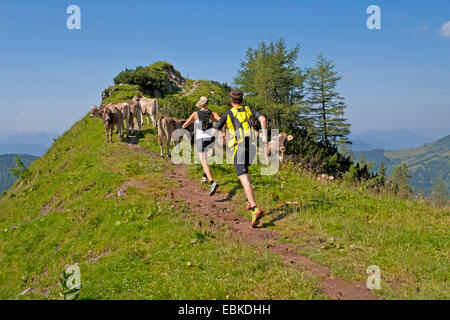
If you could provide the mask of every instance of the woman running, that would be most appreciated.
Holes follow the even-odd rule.
[[[212,134],[212,120],[221,120],[218,114],[208,109],[208,101],[207,97],[201,97],[196,106],[201,109],[192,114],[183,126],[183,129],[187,128],[194,121],[194,128],[195,142],[202,165],[203,169],[203,176],[201,180],[203,182],[209,181],[210,185],[209,196],[214,195],[219,185],[214,181],[208,164],[206,158],[206,149],[214,148],[214,142],[215,138]]]

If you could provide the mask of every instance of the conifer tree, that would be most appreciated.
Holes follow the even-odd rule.
[[[303,97],[303,75],[300,69],[296,64],[299,51],[299,45],[292,49],[288,49],[284,40],[282,38],[275,42],[271,41],[270,43],[260,42],[255,49],[249,48],[237,76],[234,81],[238,86],[246,95],[246,100],[260,108],[269,120],[270,127],[281,129],[287,123],[292,124],[294,127],[304,120],[308,118],[306,114],[301,114],[304,110]]]
[[[378,172],[379,177],[380,175],[381,183],[384,184],[385,184],[386,180],[386,170],[387,172],[385,165],[383,161],[381,161],[379,165]]]
[[[431,195],[431,198],[434,203],[439,206],[443,206],[447,204],[448,200],[447,193],[443,180],[441,176],[439,176],[436,184],[433,188]]]
[[[307,85],[308,101],[311,107],[310,111],[315,123],[315,134],[323,141],[327,144],[331,143],[335,144],[345,144],[349,143],[348,136],[350,133],[350,125],[344,115],[344,111],[346,107],[344,100],[336,90],[338,82],[341,78],[335,70],[335,67],[330,60],[326,59],[323,54],[318,54],[316,62],[316,66],[308,70],[308,78]]]
[[[409,171],[408,167],[406,163],[402,162],[399,166],[395,167],[391,176],[390,180],[391,182],[396,188],[400,193],[402,195],[409,195],[412,191],[411,187],[409,184],[410,179],[412,176]]]

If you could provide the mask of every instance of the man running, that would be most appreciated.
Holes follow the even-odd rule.
[[[244,189],[245,194],[247,198],[247,210],[250,210],[252,215],[252,227],[256,228],[263,216],[262,210],[257,206],[254,193],[249,176],[248,169],[253,160],[256,155],[256,136],[254,130],[255,119],[259,121],[263,130],[262,142],[267,146],[267,122],[265,117],[258,111],[242,105],[243,101],[243,93],[239,90],[234,90],[230,92],[230,102],[232,106],[231,110],[223,114],[213,130],[214,135],[216,130],[221,130],[226,125],[232,137],[228,144],[234,150],[233,157],[234,164],[237,175]]]

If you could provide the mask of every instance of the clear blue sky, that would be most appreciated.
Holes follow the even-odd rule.
[[[371,129],[389,130],[404,128],[427,128],[441,130],[450,129],[450,38],[439,32],[442,25],[450,20],[450,0],[420,1],[362,1],[356,0],[326,1],[279,1],[150,1],[62,0],[46,1],[2,0],[0,4],[0,91],[1,129],[42,130],[61,133],[88,112],[89,106],[100,103],[100,93],[121,70],[162,60],[170,62],[184,75],[194,79],[208,79],[231,83],[249,46],[255,46],[260,40],[275,40],[283,36],[291,47],[300,44],[299,67],[311,67],[316,55],[321,52],[334,61],[338,70],[343,77],[339,88],[348,105],[347,115],[355,133]],[[66,25],[66,9],[71,3],[81,7],[82,30],[67,30]],[[368,30],[366,26],[366,9],[371,4],[380,5],[382,30]]]

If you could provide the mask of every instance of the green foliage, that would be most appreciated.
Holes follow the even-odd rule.
[[[109,103],[124,102],[131,101],[134,96],[142,96],[143,94],[138,85],[122,84],[124,85],[120,85],[112,86],[106,89],[106,91],[110,92],[110,96],[103,100],[102,103]]]
[[[187,119],[192,113],[198,109],[193,101],[187,97],[183,97],[169,96],[170,97],[163,98],[158,100],[159,106],[160,114],[169,116],[181,119]]]
[[[181,90],[172,84],[167,72],[173,72],[181,79],[183,79],[178,71],[175,70],[172,65],[166,62],[158,62],[154,64],[146,67],[140,66],[133,70],[131,69],[126,69],[114,78],[114,83],[117,85],[122,83],[126,84],[137,85],[145,94],[153,96],[157,94],[157,93],[163,95],[172,93]]]
[[[202,96],[208,97],[209,103],[208,108],[216,112],[220,115],[227,111],[230,107],[228,105],[230,88],[225,84],[221,84],[214,81],[199,80],[194,82],[190,80],[187,87],[181,92],[175,95],[168,95],[164,98],[158,99],[160,111],[160,114],[178,118],[181,119],[186,119],[194,112],[198,110],[198,109],[195,105]]]
[[[195,104],[202,96],[208,97],[209,105],[229,105],[229,93],[232,89],[225,83],[221,84],[221,83],[215,81],[203,80],[196,80],[198,81],[191,82],[190,86],[185,88],[185,92],[191,92],[186,97],[190,100]],[[195,90],[192,92],[189,91],[194,88],[195,85]]]
[[[449,203],[448,194],[447,190],[446,189],[442,178],[440,176],[435,186],[433,188],[430,197],[433,203],[440,207],[444,207],[445,206]]]
[[[16,168],[11,168],[10,171],[13,175],[15,178],[20,179],[26,182],[28,181],[31,176],[31,172],[26,166],[22,160],[21,161],[20,155],[16,155],[18,156],[15,156],[15,160]]]
[[[338,177],[342,175],[344,172],[348,171],[352,163],[350,157],[346,157],[341,154],[335,146],[326,144],[320,141],[316,141],[312,135],[305,128],[290,131],[296,137],[287,144],[287,151],[295,156],[295,160],[299,162],[304,169],[316,173],[324,173]]]
[[[15,167],[16,165],[15,159],[17,155],[12,155],[8,154],[6,155],[0,155],[0,192],[3,192],[9,189],[13,185],[14,181],[18,178],[14,176],[10,170],[10,169]],[[33,161],[38,158],[33,156],[27,155],[20,155],[20,159],[27,169]]]
[[[279,129],[287,126],[294,127],[300,124],[304,124],[299,116],[302,109],[303,83],[304,78],[300,69],[296,64],[299,51],[299,46],[292,49],[288,49],[284,40],[282,38],[275,42],[267,43],[263,41],[259,43],[255,49],[249,48],[236,78],[235,82],[243,92],[247,94],[246,100],[264,113],[269,120],[270,127]]]
[[[407,164],[403,162],[399,166],[395,167],[393,172],[390,178],[390,182],[399,193],[404,196],[409,196],[412,191],[411,187],[409,184],[410,179],[412,176],[410,172],[409,171]]]
[[[318,54],[316,62],[316,67],[308,69],[307,83],[308,101],[311,106],[309,112],[314,120],[315,126],[314,132],[327,144],[331,142],[334,144],[344,144],[348,143],[348,136],[350,133],[350,126],[344,117],[344,111],[346,107],[343,99],[336,90],[338,82],[341,78],[335,70],[335,67],[330,60],[326,59],[323,54]]]
[[[386,181],[387,175],[387,170],[383,161],[381,161],[379,166],[378,173],[379,177],[380,175],[381,183],[384,185]]]
[[[73,275],[75,271],[69,274],[64,269],[61,276],[58,280],[61,288],[61,296],[62,296],[64,300],[74,300],[78,299],[80,292],[81,288],[75,287],[69,287],[67,283],[68,283],[71,276],[73,276]]]

